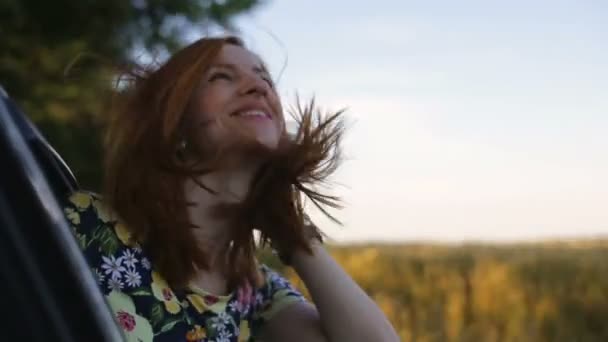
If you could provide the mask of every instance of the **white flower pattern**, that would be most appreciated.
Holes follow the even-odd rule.
[[[231,339],[232,335],[229,331],[223,330],[224,331],[220,331],[219,334],[216,339],[216,342],[231,342]],[[237,334],[236,336],[238,336]]]
[[[92,269],[94,270],[95,276],[98,283],[98,285],[102,286],[105,279],[105,277],[103,273],[98,270],[100,269],[97,268]]]
[[[146,257],[142,258],[141,263],[144,269],[149,270],[151,269],[151,265],[150,261],[146,258],[144,258]]]
[[[259,293],[256,293],[255,301],[255,305],[258,306],[262,305],[264,301],[264,297],[262,293],[258,292]]]
[[[211,319],[211,327],[221,332],[225,330],[226,328],[226,324],[221,320],[220,320],[216,317],[215,317]]]
[[[135,268],[135,265],[138,261],[131,249],[125,249],[122,256],[124,265],[130,268]]]
[[[241,313],[242,310],[241,305],[238,301],[235,300],[228,304],[229,309],[237,313]]]
[[[288,283],[284,278],[273,272],[270,278],[271,278],[271,283],[273,283],[280,287],[290,287]]]
[[[114,291],[119,291],[123,289],[124,285],[121,280],[112,278],[108,280],[107,286],[109,290]]]
[[[102,256],[103,264],[102,262],[101,268],[105,270],[105,275],[110,275],[112,279],[117,280],[121,279],[122,276],[121,273],[126,271],[126,268],[122,264],[122,257],[116,258],[112,255],[111,257]]]
[[[129,287],[137,287],[141,285],[141,277],[139,273],[136,270],[132,269],[133,270],[129,270],[125,273],[125,277],[124,279],[126,283]]]
[[[227,312],[220,312],[217,317],[220,320],[225,324],[230,324],[233,319],[232,318]]]
[[[161,342],[174,341],[179,334],[185,338],[187,333],[192,332],[196,326],[203,331],[205,341],[230,342],[238,340],[241,334],[255,335],[267,318],[264,314],[269,308],[276,308],[285,298],[291,302],[304,299],[282,276],[262,265],[260,270],[265,276],[265,283],[262,287],[233,294],[224,304],[211,301],[214,309],[203,311],[182,292],[173,290],[166,284],[153,283],[151,272],[157,272],[139,244],[127,246],[118,239],[119,245],[115,246],[105,244],[98,239],[105,224],[111,233],[116,233],[99,215],[106,217],[93,209],[100,201],[90,201],[82,194],[77,200],[77,206],[68,207],[65,211],[66,215],[71,215],[74,232],[83,242],[81,247],[103,294],[107,296],[111,294],[127,301],[128,306],[122,308],[120,319],[122,324],[132,327],[136,324],[138,330],[148,325],[155,341]],[[162,317],[153,324],[145,305],[155,305],[163,310]],[[177,313],[171,311],[176,309],[172,306],[175,300],[181,305]],[[247,324],[243,325],[243,320],[247,320]]]

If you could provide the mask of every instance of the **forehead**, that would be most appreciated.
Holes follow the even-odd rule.
[[[232,65],[246,69],[266,69],[263,62],[260,57],[255,54],[249,50],[243,47],[235,45],[226,44],[222,48],[219,53],[214,60],[214,64],[219,64]]]

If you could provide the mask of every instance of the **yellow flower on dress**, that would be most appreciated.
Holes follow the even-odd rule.
[[[121,242],[127,246],[132,246],[136,243],[132,237],[132,233],[131,232],[125,224],[119,221],[114,224],[114,229],[117,236]]]
[[[137,314],[135,306],[131,298],[127,295],[121,292],[113,291],[106,296],[106,298],[116,321],[123,331],[127,342],[151,342],[154,336],[152,328],[148,320]]]
[[[92,199],[90,194],[83,192],[75,192],[69,197],[69,201],[75,205],[79,211],[83,211],[87,209],[88,209],[91,204]]]
[[[151,286],[154,297],[163,302],[167,311],[170,313],[174,314],[178,313],[181,309],[180,303],[171,289],[165,279],[164,280],[158,272],[152,271],[152,282]]]
[[[250,333],[249,322],[246,320],[242,320],[239,327],[239,337],[238,341],[240,342],[244,342],[248,341],[250,337]]]
[[[186,296],[188,300],[196,310],[198,313],[202,313],[206,310],[206,306],[202,297],[198,295],[192,294],[193,295],[188,295]]]
[[[77,211],[70,207],[66,208],[65,208],[64,212],[65,212],[67,218],[72,224],[76,225],[80,224],[80,215]]]
[[[114,216],[115,216],[111,209],[101,200],[94,198],[92,202],[93,207],[94,207],[98,217],[103,223],[109,223],[109,222],[114,220]]]
[[[191,294],[186,296],[188,300],[193,306],[197,312],[202,313],[206,311],[211,311],[215,313],[223,312],[226,310],[227,302],[226,298],[210,295]]]
[[[108,224],[114,223],[114,230],[117,236],[121,242],[125,245],[130,247],[134,246],[135,242],[133,238],[133,235],[126,225],[118,220],[116,214],[102,201],[94,197],[91,203],[94,208],[98,218],[102,222]]]
[[[206,331],[205,328],[204,328],[199,325],[195,325],[194,329],[188,331],[186,335],[186,339],[188,342],[192,342],[199,341],[207,337]]]

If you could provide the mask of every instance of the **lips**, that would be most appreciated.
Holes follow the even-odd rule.
[[[247,117],[256,118],[264,118],[271,119],[271,115],[266,112],[262,110],[254,109],[250,109],[252,110],[246,110],[238,111],[232,114],[231,116]]]
[[[250,102],[241,103],[241,105],[234,110],[230,116],[235,116],[253,118],[264,118],[272,120],[273,118],[272,112],[270,110],[264,103],[257,101],[248,101]]]

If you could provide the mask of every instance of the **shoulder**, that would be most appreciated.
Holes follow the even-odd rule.
[[[274,293],[275,295],[277,291],[283,291],[287,290],[296,292],[296,290],[287,278],[271,268],[264,264],[259,265],[259,270],[262,276],[263,280],[263,285],[260,290]]]
[[[67,220],[86,260],[118,324],[123,330],[128,340],[153,341],[153,327],[165,322],[160,319],[152,320],[163,313],[158,305],[154,307],[155,299],[158,295],[156,287],[162,287],[159,281],[155,282],[150,262],[138,244],[132,242],[127,229],[114,213],[104,202],[102,196],[96,193],[88,191],[77,191],[64,198],[61,203]],[[156,316],[149,314],[153,308]],[[172,302],[166,305],[171,309]]]
[[[110,223],[112,220],[112,215],[103,202],[101,196],[93,192],[79,190],[60,200],[66,218],[73,228],[79,230],[84,233],[100,223]]]
[[[263,285],[256,290],[256,302],[254,318],[260,324],[269,320],[279,312],[291,305],[300,302],[306,302],[305,298],[291,283],[288,279],[266,265],[262,264],[259,269],[264,281]]]
[[[62,205],[67,220],[86,260],[98,279],[99,284],[105,292],[128,287],[136,287],[149,280],[150,276],[143,276],[151,270],[150,262],[143,252],[140,245],[133,240],[130,231],[104,203],[101,196],[95,193],[86,191],[77,191],[65,198]]]
[[[62,199],[61,203],[66,218],[76,236],[79,241],[85,238],[90,239],[101,239],[110,243],[108,252],[112,252],[122,244],[128,246],[132,246],[136,245],[132,238],[130,231],[123,221],[118,219],[118,215],[105,203],[101,195],[94,192],[79,190]],[[88,246],[81,243],[81,247],[85,248]]]
[[[81,190],[73,192],[66,197],[62,202],[65,206],[72,207],[81,211],[89,209],[93,204],[94,201],[97,202],[101,201],[101,195],[91,191]]]
[[[117,221],[116,214],[104,203],[102,196],[94,192],[80,190],[70,194],[60,202],[62,205],[66,214],[75,214],[88,213],[91,215],[95,215],[97,219],[105,223]],[[79,224],[78,220],[75,223],[71,216],[67,218],[74,224]],[[72,216],[77,218],[77,215]]]
[[[260,269],[265,278],[264,286],[259,290],[257,299],[263,301],[254,315],[253,326],[253,333],[264,340],[273,341],[294,340],[301,341],[325,341],[320,326],[318,312],[312,303],[307,301],[303,295],[282,275],[263,264]]]

